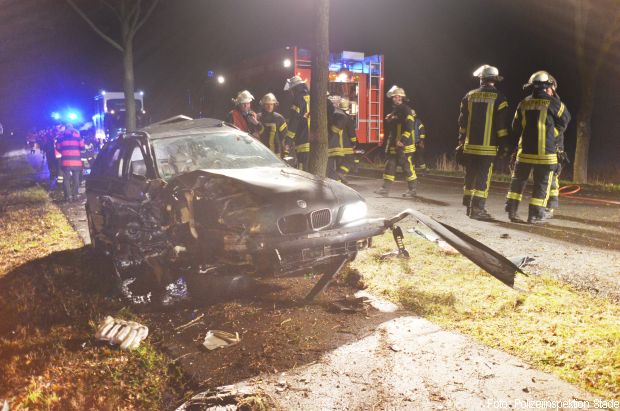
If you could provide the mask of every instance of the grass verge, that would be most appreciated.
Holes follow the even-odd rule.
[[[147,339],[138,350],[126,352],[94,340],[94,333],[98,322],[107,314],[126,318],[128,311],[118,299],[106,297],[100,261],[83,245],[65,217],[40,188],[31,187],[0,193],[0,204],[6,205],[0,213],[0,377],[0,399],[7,399],[13,409],[170,409],[183,395],[185,382],[179,371],[159,349],[152,338]],[[137,314],[135,320],[142,321]]]
[[[620,306],[609,301],[575,289],[559,281],[543,276],[517,276],[516,286],[521,292],[509,288],[482,271],[463,256],[445,254],[432,243],[422,239],[408,237],[409,249],[415,252],[410,260],[393,260],[388,264],[379,260],[381,254],[394,248],[390,232],[374,239],[374,248],[360,255],[350,267],[363,273],[363,282],[371,290],[401,304],[405,308],[446,328],[469,335],[487,345],[513,354],[539,369],[552,373],[591,392],[607,398],[618,398],[620,394]]]

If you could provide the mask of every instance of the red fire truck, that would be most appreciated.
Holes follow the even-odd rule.
[[[328,91],[330,95],[348,99],[350,103],[349,113],[355,120],[359,144],[377,145],[383,141],[384,89],[384,55],[365,56],[362,52],[344,51],[330,54]],[[282,114],[287,115],[290,98],[283,90],[286,79],[295,75],[299,75],[310,83],[311,75],[311,55],[309,50],[296,47],[286,47],[242,62],[238,67],[225,75],[227,85],[226,89],[234,98],[234,93],[244,89],[250,90],[258,101],[266,92],[273,92],[280,101]]]

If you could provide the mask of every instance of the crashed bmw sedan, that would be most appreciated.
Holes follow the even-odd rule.
[[[293,168],[281,160],[253,137],[218,120],[198,119],[152,125],[138,132],[129,133],[107,144],[96,159],[86,185],[86,209],[91,240],[95,249],[111,258],[118,279],[139,277],[154,287],[165,285],[182,275],[230,272],[249,274],[286,274],[325,265],[352,260],[358,251],[368,246],[371,238],[384,232],[396,220],[368,219],[366,203],[360,194],[343,184]]]

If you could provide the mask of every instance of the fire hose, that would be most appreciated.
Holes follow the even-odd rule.
[[[579,185],[575,184],[559,187],[559,192],[561,197],[567,198],[579,201],[583,201],[595,203],[599,204],[612,205],[620,205],[620,201],[609,200],[605,199],[598,198],[594,198],[579,196],[573,196],[577,193],[582,190]]]

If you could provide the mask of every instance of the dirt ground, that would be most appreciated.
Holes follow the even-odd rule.
[[[246,381],[252,388],[268,396],[282,409],[450,409],[517,408],[528,400],[589,400],[594,404],[592,396],[550,375],[532,369],[515,357],[483,346],[462,335],[445,331],[433,324],[402,311],[380,312],[366,303],[354,305],[350,313],[341,313],[337,307],[342,301],[350,303],[357,289],[341,282],[332,286],[311,305],[300,301],[318,279],[300,276],[267,282],[259,292],[244,298],[207,303],[202,302],[182,303],[167,310],[140,313],[140,317],[151,327],[150,341],[169,355],[183,370],[195,391]],[[508,256],[529,254],[538,260],[528,271],[563,276],[601,294],[618,295],[620,247],[617,243],[618,209],[598,208],[592,221],[576,220],[583,209],[568,204],[549,227],[516,226],[506,222],[480,223],[463,216],[457,184],[427,180],[421,184],[418,199],[378,198],[371,193],[380,181],[355,178],[352,185],[367,198],[372,215],[391,215],[412,206],[473,236]],[[241,340],[237,345],[209,352],[201,344],[207,330],[213,329],[239,333]],[[60,205],[87,244],[88,236],[82,205]],[[490,212],[501,217],[501,193],[493,193],[490,202]],[[405,186],[397,182],[394,193],[399,193]],[[577,233],[583,233],[582,240],[572,241]]]

